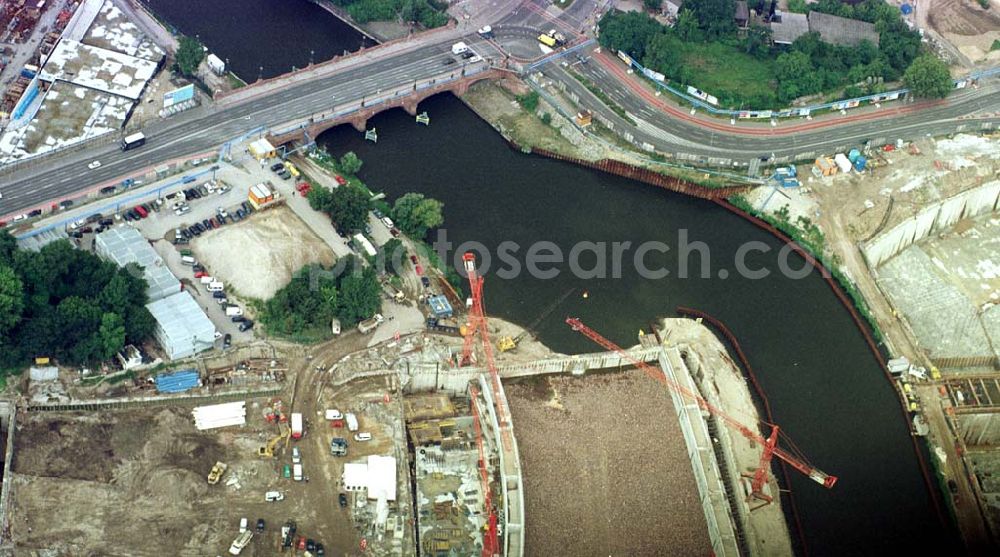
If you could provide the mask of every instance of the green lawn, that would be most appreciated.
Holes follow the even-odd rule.
[[[734,47],[718,43],[709,44],[685,44],[681,55],[690,77],[690,84],[719,98],[720,106],[738,108],[742,102],[747,106],[762,107],[775,105],[775,84],[773,60],[761,60],[749,55]]]

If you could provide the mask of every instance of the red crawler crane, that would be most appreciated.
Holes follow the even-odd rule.
[[[768,480],[768,473],[772,456],[776,456],[816,482],[827,488],[832,488],[837,481],[837,477],[824,473],[806,462],[801,456],[797,456],[777,445],[779,427],[772,424],[771,436],[765,438],[752,428],[728,415],[695,392],[667,378],[663,372],[644,362],[637,359],[617,345],[585,325],[578,318],[567,318],[566,322],[573,330],[582,334],[605,348],[616,352],[644,371],[651,377],[664,383],[674,391],[694,402],[702,409],[717,417],[748,439],[762,446],[763,450],[758,468],[752,475],[748,475],[751,479],[751,492],[748,498],[755,498],[769,503],[773,499],[761,491]]]
[[[476,273],[475,256],[471,253],[464,253],[463,259],[470,286],[472,305],[469,311],[467,330],[463,342],[463,349],[460,365],[465,366],[470,365],[474,362],[473,351],[476,337],[478,336],[490,375],[491,382],[494,393],[499,392],[500,382],[488,333],[488,324],[483,305],[483,278]],[[484,504],[487,515],[487,529],[484,535],[482,557],[493,557],[499,554],[499,545],[497,529],[497,517],[493,507],[492,491],[490,486],[487,457],[485,452],[475,400],[473,400],[474,421],[479,452],[480,473],[484,491]],[[506,406],[502,404],[494,404],[496,415],[500,426],[504,448],[509,447],[509,433]],[[469,389],[474,399],[478,391],[473,387]]]

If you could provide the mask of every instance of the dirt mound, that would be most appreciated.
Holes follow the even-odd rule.
[[[976,36],[1000,29],[1000,16],[993,10],[984,10],[973,0],[937,0],[928,14],[928,19],[932,27],[938,32],[966,36]]]

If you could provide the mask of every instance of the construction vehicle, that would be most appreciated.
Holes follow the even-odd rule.
[[[209,485],[214,485],[218,483],[228,468],[227,464],[220,461],[217,461],[208,474],[207,481]]]
[[[742,474],[751,481],[747,501],[754,499],[763,502],[755,506],[751,506],[751,510],[770,503],[774,499],[762,490],[767,483],[772,457],[776,456],[817,483],[827,488],[832,488],[837,481],[837,477],[824,473],[807,462],[803,456],[777,446],[779,431],[779,426],[767,423],[771,428],[771,434],[766,438],[761,435],[756,428],[744,424],[727,414],[704,398],[698,393],[668,378],[662,370],[654,367],[639,359],[585,325],[578,318],[567,318],[566,323],[575,331],[580,333],[606,349],[616,352],[652,378],[665,384],[674,392],[697,404],[703,411],[711,414],[752,442],[759,445],[763,448],[758,467],[753,474]]]
[[[500,352],[507,352],[517,347],[521,340],[529,334],[534,335],[537,328],[541,323],[547,317],[568,297],[577,289],[575,288],[570,288],[562,295],[547,307],[543,311],[533,322],[526,327],[524,331],[514,337],[508,336],[500,337],[497,343],[497,347]]]
[[[291,413],[291,437],[294,439],[300,439],[303,434],[303,417],[301,413]]]
[[[274,452],[280,443],[284,442],[284,448],[287,449],[290,437],[291,437],[291,430],[282,424],[281,429],[281,433],[269,440],[265,446],[259,447],[258,454],[261,457],[266,458],[270,458],[274,456]]]

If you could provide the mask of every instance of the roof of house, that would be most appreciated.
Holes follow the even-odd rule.
[[[868,40],[877,46],[879,42],[879,35],[875,28],[874,24],[852,19],[844,18],[815,11],[811,11],[808,15],[809,31],[819,33],[821,40],[827,43],[842,46],[855,46],[863,40]]]
[[[799,37],[809,32],[809,24],[806,14],[790,13],[780,13],[780,21],[771,21],[772,39],[775,44],[791,44]]]
[[[742,0],[735,1],[735,13],[734,18],[738,21],[749,21],[749,9],[746,1]]]

